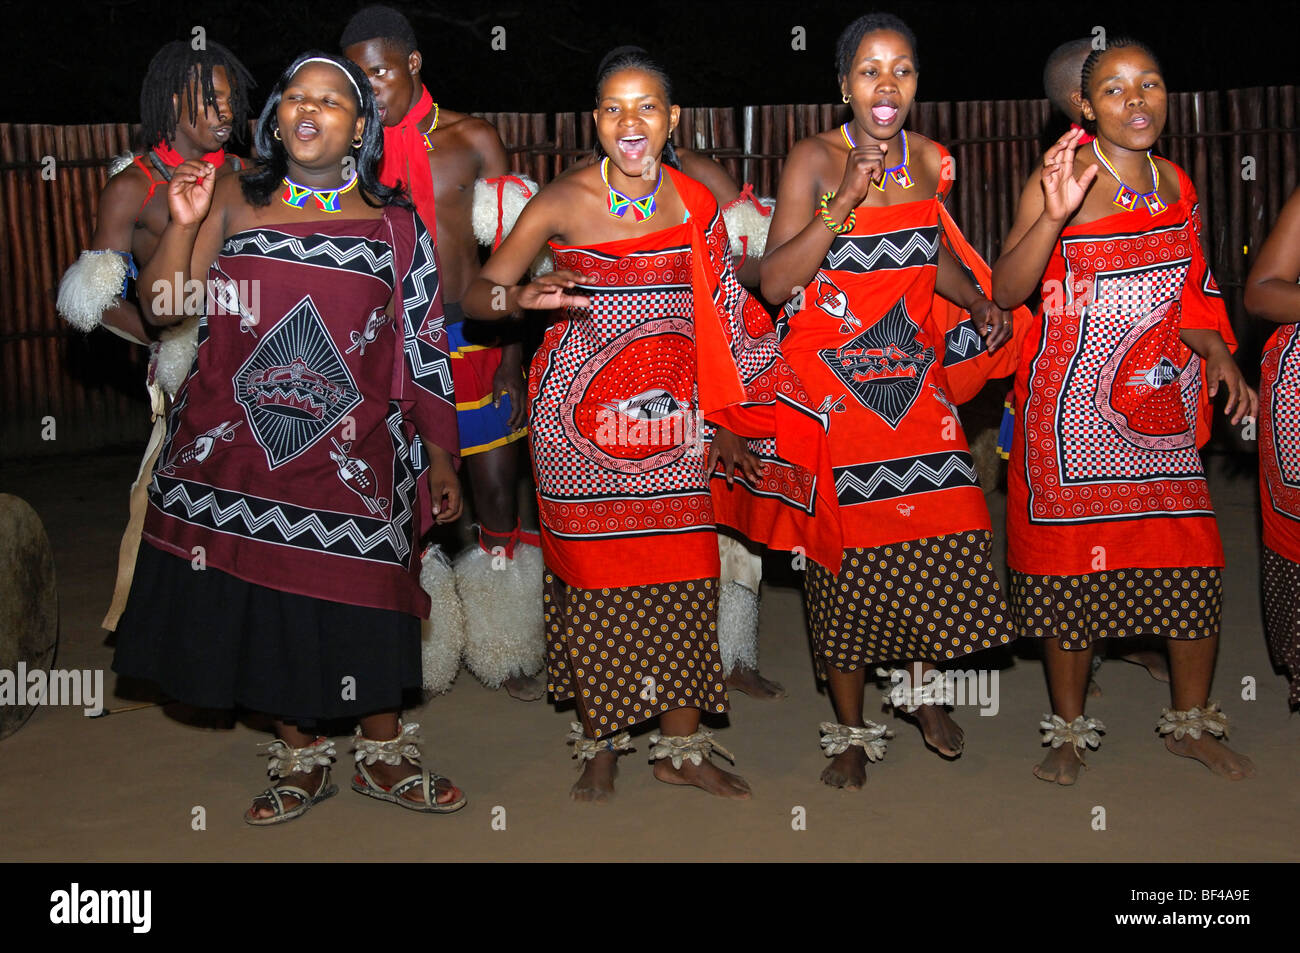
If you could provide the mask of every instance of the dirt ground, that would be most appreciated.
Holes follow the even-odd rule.
[[[453,816],[424,816],[359,796],[347,789],[347,771],[335,769],[342,792],[301,819],[271,831],[246,827],[240,816],[266,781],[258,746],[271,738],[243,724],[217,729],[188,726],[157,707],[92,719],[72,708],[43,708],[0,746],[0,861],[536,860],[1229,861],[1300,859],[1294,821],[1300,806],[1300,720],[1287,713],[1284,679],[1268,664],[1258,606],[1256,492],[1252,476],[1217,472],[1211,482],[1227,554],[1224,633],[1214,693],[1234,719],[1232,743],[1258,763],[1258,778],[1232,784],[1165,752],[1153,729],[1168,691],[1135,665],[1109,660],[1097,676],[1105,694],[1088,708],[1110,728],[1079,784],[1069,790],[1040,782],[1029,771],[1040,755],[1036,723],[1048,704],[1040,664],[1023,652],[1002,659],[1000,709],[992,718],[957,709],[968,740],[965,755],[950,764],[925,748],[915,728],[895,719],[896,738],[860,793],[823,787],[817,724],[833,716],[813,677],[798,589],[764,586],[760,646],[762,669],[791,692],[784,702],[761,702],[739,695],[721,738],[756,791],[750,802],[726,802],[656,782],[649,772],[644,734],[621,766],[617,799],[605,805],[575,805],[566,794],[577,773],[564,740],[572,714],[486,690],[463,670],[451,691],[407,715],[424,726],[428,761],[467,791],[469,806]],[[127,490],[139,458],[120,454],[0,464],[0,490],[24,497],[43,518],[55,549],[61,605],[59,668],[103,668],[108,707],[120,703],[99,623],[110,597]],[[1258,681],[1256,700],[1241,699],[1244,677]],[[192,828],[195,807],[206,809],[206,831]],[[1001,496],[993,495],[995,526],[1001,526]],[[1104,808],[1105,830],[1095,830],[1098,807]]]

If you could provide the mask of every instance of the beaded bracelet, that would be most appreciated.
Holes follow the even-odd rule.
[[[852,229],[855,225],[856,209],[852,210],[843,223],[837,225],[828,210],[828,203],[837,194],[832,190],[821,197],[819,205],[819,213],[825,226],[836,235],[841,234]]]

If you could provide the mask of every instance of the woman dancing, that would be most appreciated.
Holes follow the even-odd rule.
[[[1263,601],[1268,644],[1273,662],[1289,674],[1289,705],[1300,708],[1300,432],[1295,424],[1300,418],[1300,284],[1300,189],[1289,198],[1248,277],[1244,303],[1251,313],[1280,325],[1268,340],[1262,358],[1259,398],[1260,493],[1263,517]]]
[[[868,666],[904,660],[915,664],[891,674],[893,705],[916,718],[926,744],[948,758],[961,754],[964,736],[944,706],[952,702],[936,664],[1011,641],[1010,624],[990,556],[991,520],[954,404],[975,395],[982,377],[1008,373],[991,354],[1011,335],[1011,316],[988,301],[961,258],[987,273],[942,207],[953,181],[951,160],[943,146],[902,128],[918,88],[916,42],[910,29],[896,16],[872,13],[851,23],[838,39],[837,64],[842,98],[853,110],[850,122],[797,143],[786,162],[762,272],[762,292],[772,301],[792,298],[781,319],[782,350],[815,401],[830,414],[830,444],[846,549],[839,573],[810,565],[804,585],[818,673],[828,680],[838,723],[822,723],[823,748],[833,759],[821,776],[828,785],[858,790],[865,780],[866,763],[883,757],[888,729],[863,719],[863,695]]]
[[[716,631],[719,522],[776,548],[802,547],[808,558],[836,564],[840,546],[821,421],[780,355],[769,317],[736,281],[727,231],[709,190],[677,171],[668,138],[679,117],[665,72],[639,51],[609,58],[598,79],[595,120],[602,161],[559,177],[528,204],[463,301],[471,316],[490,320],[529,310],[565,309],[563,319],[549,328],[531,368],[531,445],[549,578],[546,595],[549,688],[558,700],[575,695],[580,722],[571,737],[585,768],[571,795],[578,800],[603,800],[613,793],[616,754],[631,747],[627,728],[658,716],[660,729],[650,736],[656,778],[734,798],[749,797],[749,784],[708,760],[716,746],[700,715],[728,710]],[[522,287],[515,285],[548,241],[559,269]]]
[[[1212,397],[1223,388],[1233,424],[1256,412],[1256,400],[1229,354],[1236,341],[1200,244],[1201,225],[1195,190],[1184,170],[1150,153],[1166,121],[1166,89],[1156,59],[1146,47],[1131,39],[1112,39],[1106,50],[1093,50],[1082,67],[1083,115],[1097,139],[1080,149],[1081,130],[1071,130],[1050,149],[1022,193],[1017,218],[994,270],[994,299],[1003,306],[1018,304],[1042,283],[1043,309],[1019,350],[1007,512],[1012,612],[1019,634],[1042,638],[1053,713],[1042,721],[1044,743],[1052,746],[1034,772],[1041,780],[1074,784],[1087,747],[1098,747],[1103,724],[1083,713],[1094,640],[1140,634],[1168,639],[1173,706],[1157,723],[1168,749],[1235,780],[1253,775],[1251,761],[1222,745],[1228,719],[1208,698],[1220,626],[1222,548],[1198,447],[1209,438]]]
[[[192,159],[177,169],[169,187],[170,221],[140,281],[145,317],[158,325],[176,321],[206,277],[208,307],[200,325],[198,357],[177,395],[152,483],[139,562],[120,630],[114,670],[156,682],[171,696],[202,707],[251,709],[274,715],[278,739],[269,746],[271,776],[280,780],[255,799],[244,820],[257,826],[287,822],[338,791],[329,778],[334,743],[314,730],[322,720],[357,716],[355,791],[418,811],[445,813],[464,807],[465,797],[449,781],[419,766],[418,726],[398,719],[404,691],[420,687],[419,617],[429,603],[418,583],[418,508],[415,477],[427,452],[433,509],[441,523],[456,519],[461,505],[453,458],[457,434],[435,254],[430,234],[398,192],[379,183],[376,171],[383,136],[371,88],[357,68],[339,57],[309,52],[281,75],[260,117],[255,138],[260,162],[252,172],[216,180],[212,164]]]

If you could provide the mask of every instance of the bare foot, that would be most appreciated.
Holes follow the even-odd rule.
[[[366,769],[375,782],[389,790],[395,785],[409,777],[420,772],[420,767],[404,759],[397,765],[390,765],[382,761],[377,761],[372,765],[366,765]],[[441,805],[451,803],[462,798],[462,793],[449,779],[443,778],[434,782],[437,803]],[[421,785],[416,785],[402,794],[403,798],[418,803],[424,803]],[[358,772],[355,779],[360,783],[364,783]]]
[[[1155,650],[1137,650],[1121,654],[1118,657],[1125,661],[1142,666],[1146,669],[1153,679],[1165,683],[1170,683],[1170,673],[1167,655],[1163,651]]]
[[[1165,744],[1168,750],[1177,755],[1199,761],[1216,774],[1231,780],[1239,780],[1255,777],[1256,770],[1250,758],[1233,751],[1213,736],[1203,732],[1200,739],[1193,739],[1187,734],[1180,740],[1175,740],[1172,734],[1165,735]]]
[[[964,748],[964,733],[942,705],[920,705],[916,712],[906,713],[899,709],[899,713],[904,717],[917,722],[922,732],[923,738],[927,746],[945,758],[954,759],[960,756]]]
[[[317,792],[320,787],[325,766],[319,766],[309,774],[297,773],[276,780],[274,787],[294,786],[309,792]],[[253,799],[252,805],[247,812],[247,817],[261,819],[272,817],[276,813],[273,802],[266,795],[259,795]],[[299,806],[303,800],[295,793],[280,793],[284,812],[290,812]]]
[[[1087,698],[1098,698],[1102,697],[1102,690],[1100,686],[1094,678],[1090,678],[1087,691]]]
[[[570,791],[571,798],[576,801],[589,802],[605,802],[614,796],[614,779],[617,773],[617,752],[606,750],[597,753],[594,758],[586,762],[581,775]]]
[[[859,746],[851,744],[848,749],[833,758],[821,775],[821,779],[826,785],[852,791],[860,790],[866,782],[866,752]]]
[[[1056,748],[1050,748],[1042,761],[1033,770],[1034,775],[1043,780],[1066,786],[1074,784],[1077,779],[1080,769],[1086,766],[1074,745],[1068,743]]]
[[[539,674],[531,676],[515,676],[505,680],[503,686],[511,697],[523,701],[535,701],[543,698],[546,692],[546,680]]]
[[[674,768],[668,759],[656,760],[653,770],[654,775],[658,780],[671,784],[695,786],[711,794],[722,797],[737,799],[749,799],[752,791],[747,781],[738,775],[723,771],[707,759],[697,766],[685,759],[680,768]]]
[[[785,698],[787,694],[783,686],[776,682],[765,678],[757,669],[738,664],[726,678],[725,683],[727,689],[741,692],[751,697],[762,700],[777,700]]]

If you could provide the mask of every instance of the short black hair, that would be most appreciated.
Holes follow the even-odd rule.
[[[864,36],[870,33],[885,30],[897,32],[907,40],[912,50],[913,65],[919,72],[919,59],[915,36],[912,31],[902,19],[893,14],[885,12],[873,12],[859,17],[851,23],[841,32],[836,45],[836,61],[837,77],[846,77],[852,67],[853,58]]]
[[[1160,72],[1159,60],[1149,46],[1134,38],[1126,36],[1120,36],[1107,41],[1104,47],[1093,49],[1086,58],[1081,69],[1080,89],[1084,98],[1088,98],[1088,87],[1097,63],[1107,52],[1126,48],[1137,49],[1149,56]]]
[[[212,71],[218,67],[224,68],[231,91],[229,102],[233,123],[232,134],[238,140],[242,140],[248,120],[248,90],[256,84],[247,69],[231,52],[219,43],[207,41],[202,49],[195,50],[189,41],[177,40],[166,44],[154,55],[147,69],[140,96],[141,135],[147,148],[162,142],[169,143],[174,139],[182,108],[191,124],[197,120],[200,102],[205,109],[216,105]],[[172,96],[179,97],[174,106]]]
[[[1043,85],[1045,94],[1056,108],[1067,113],[1068,100],[1070,93],[1080,88],[1082,64],[1092,50],[1092,38],[1079,38],[1062,43],[1050,53],[1045,64],[1043,74]]]
[[[667,102],[671,107],[673,100],[672,84],[668,71],[641,46],[624,45],[609,51],[602,59],[597,70],[595,88],[595,93],[598,103],[603,85],[609,77],[624,70],[634,69],[646,72],[656,77],[662,84]],[[661,161],[681,171],[681,165],[670,138],[665,144]],[[606,155],[597,137],[594,146],[596,158],[602,158]]]
[[[400,11],[386,5],[371,5],[360,10],[350,19],[341,36],[339,43],[340,49],[345,49],[358,43],[374,39],[379,39],[394,47],[403,55],[408,55],[417,49],[415,33],[409,21]]]

